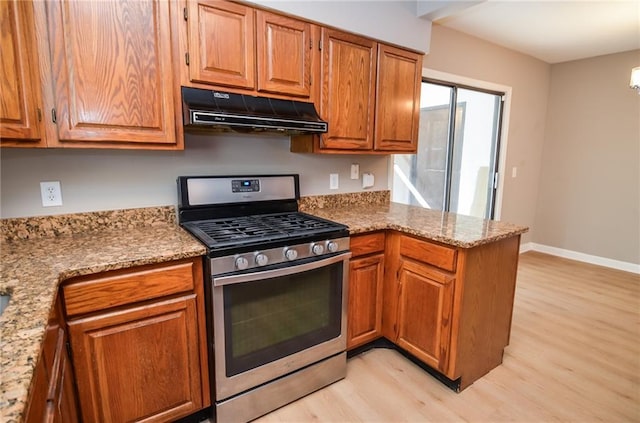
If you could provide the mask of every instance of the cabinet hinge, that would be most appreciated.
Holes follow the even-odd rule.
[[[313,47],[313,41],[310,37],[309,44],[309,48],[312,49]]]
[[[322,50],[322,40],[319,40],[318,47],[321,52]]]
[[[189,20],[188,19],[188,12],[186,7],[184,8],[183,9],[183,16],[185,21]]]
[[[499,177],[499,173],[497,172],[494,173],[493,189],[497,189],[498,187]]]
[[[69,358],[72,359],[72,351],[71,346],[68,340],[66,343],[66,348]]]
[[[51,115],[52,121],[53,123],[57,123],[57,119],[56,110],[54,107],[51,111]]]
[[[37,116],[38,122],[41,122],[42,120],[42,112],[40,108],[37,108]]]
[[[187,53],[189,52],[185,53],[185,62],[188,67],[190,63],[189,57],[189,53]]]

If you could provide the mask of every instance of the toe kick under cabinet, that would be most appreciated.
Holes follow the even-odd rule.
[[[463,248],[437,243],[395,232],[388,232],[386,236],[382,320],[382,335],[399,347],[448,378],[456,389],[462,390],[497,366],[502,363],[503,351],[509,342],[519,248],[519,235],[470,248]]]
[[[209,405],[209,389],[203,303],[202,264],[199,258],[188,259],[113,271],[70,279],[63,284],[62,291],[82,418],[84,422],[172,421],[196,412]]]

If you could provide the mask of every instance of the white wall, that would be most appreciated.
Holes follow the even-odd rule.
[[[247,3],[252,3],[308,19],[313,21],[409,48],[424,52],[429,52],[431,28],[431,21],[417,17],[417,5],[415,0],[369,0],[347,1],[323,0],[300,0],[296,1],[286,0],[253,0]]]
[[[376,185],[368,190],[387,190],[387,156],[329,156],[289,153],[289,137],[218,135],[213,136],[186,135],[185,150],[180,152],[111,150],[15,149],[3,148],[0,152],[0,218],[8,218],[177,204],[176,177],[182,175],[208,174],[219,175],[249,173],[300,173],[301,195],[312,195],[362,191],[361,180],[349,180],[350,163],[359,163],[361,172],[373,172],[376,178]],[[61,181],[63,206],[43,208],[41,204],[39,182],[54,180]],[[329,173],[340,173],[340,190],[329,190]]]

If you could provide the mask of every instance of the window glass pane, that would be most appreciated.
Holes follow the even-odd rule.
[[[482,92],[459,88],[457,92],[456,124],[453,148],[450,201],[449,211],[461,214],[489,218],[488,212],[491,200],[495,147],[495,141],[497,129],[497,114],[499,110],[500,97],[496,95]]]
[[[447,149],[452,87],[422,82],[418,151],[416,155],[394,155],[394,170],[392,194],[392,201],[425,207],[439,210],[443,209],[445,194],[445,180],[447,160]]]

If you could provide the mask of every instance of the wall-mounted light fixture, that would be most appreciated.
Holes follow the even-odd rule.
[[[640,67],[636,67],[631,70],[630,87],[634,89],[640,94]]]

